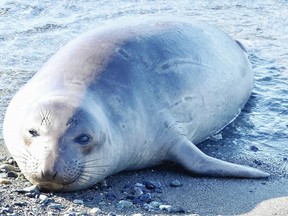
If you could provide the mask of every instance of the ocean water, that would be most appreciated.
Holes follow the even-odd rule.
[[[32,1],[24,0],[19,1],[7,0],[0,0],[0,131],[2,131],[3,119],[9,102],[17,90],[29,80],[40,68],[47,59],[63,45],[76,36],[86,31],[97,27],[107,20],[111,20],[120,17],[128,17],[132,19],[136,16],[149,15],[186,16],[194,19],[216,24],[234,38],[243,42],[251,53],[250,57],[255,73],[255,87],[248,103],[239,117],[218,135],[212,139],[206,141],[198,147],[208,154],[225,159],[259,167],[279,176],[288,176],[288,41],[288,0],[258,0],[250,1],[246,0],[232,1],[228,0],[204,1],[181,0],[177,1],[151,0],[124,0],[120,1],[106,0],[65,0],[61,1],[51,0]],[[0,145],[4,145],[2,132],[0,138]]]

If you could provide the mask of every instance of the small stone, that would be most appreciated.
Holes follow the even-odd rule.
[[[6,172],[11,171],[20,172],[20,169],[19,168],[9,164],[4,164],[0,165],[0,170],[5,170]]]
[[[10,156],[7,160],[9,164],[14,165],[12,164],[16,164],[16,161],[11,157]]]
[[[134,196],[138,197],[142,195],[143,195],[143,193],[142,189],[138,187],[134,187]]]
[[[22,207],[27,205],[27,203],[25,202],[15,202],[11,205],[16,206]]]
[[[60,204],[58,203],[51,203],[49,206],[49,208],[60,210],[64,207]]]
[[[2,178],[0,178],[0,184],[6,184],[4,185],[12,184],[12,182],[10,180]]]
[[[143,183],[147,189],[152,189],[161,188],[162,185],[161,184],[159,181],[144,181]]]
[[[42,194],[41,193],[39,197],[40,201],[40,204],[44,205],[48,203],[49,200],[47,196]]]
[[[262,162],[258,160],[255,159],[253,162],[257,165],[260,166],[262,165]]]
[[[173,180],[170,184],[171,187],[178,187],[182,186],[181,182],[178,180]]]
[[[39,187],[35,185],[34,185],[27,187],[23,189],[23,190],[27,192],[40,193]]]
[[[250,147],[250,150],[254,152],[256,152],[260,149],[259,148],[253,145],[253,146]]]
[[[114,212],[110,212],[109,214],[108,212],[108,216],[117,216]]]
[[[151,206],[155,208],[160,208],[158,207],[162,204],[161,203],[156,201],[152,201],[150,204]]]
[[[223,139],[222,135],[223,134],[219,133],[217,134],[216,134],[210,137],[210,140],[214,141],[218,141]]]
[[[129,201],[124,200],[120,200],[119,203],[119,207],[122,208],[129,208],[134,205],[133,204],[133,203]]]
[[[95,216],[101,214],[102,212],[100,209],[95,207],[96,208],[92,208],[89,212],[89,214],[92,214],[90,215]]]
[[[80,199],[76,199],[72,201],[74,202],[72,203],[79,205],[83,205],[84,203],[84,201]]]
[[[13,171],[10,171],[7,173],[7,177],[17,178],[19,174],[18,173]]]
[[[154,212],[159,210],[159,208],[156,208],[151,205],[147,203],[146,202],[143,206],[143,209],[149,212]]]
[[[135,187],[144,188],[145,186],[146,185],[139,183],[137,183],[136,182]]]
[[[149,193],[148,193],[141,195],[139,198],[139,200],[143,202],[143,203],[147,203],[151,202],[152,198],[151,194]]]
[[[172,207],[173,206],[167,205],[160,205],[159,208],[160,210],[164,210],[169,211]]]
[[[137,214],[132,214],[132,216],[144,216],[140,213],[135,213]]]

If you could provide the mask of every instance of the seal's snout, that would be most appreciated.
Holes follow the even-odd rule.
[[[57,171],[43,170],[41,172],[41,177],[46,180],[49,181],[54,181],[56,177],[57,173]]]

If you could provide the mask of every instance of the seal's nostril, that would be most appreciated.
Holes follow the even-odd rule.
[[[54,181],[57,175],[57,171],[45,170],[41,170],[41,178],[43,178],[45,180],[50,181]]]

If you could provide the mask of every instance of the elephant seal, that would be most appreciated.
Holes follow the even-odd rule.
[[[219,131],[234,119],[249,98],[253,84],[253,73],[246,53],[237,43],[215,26],[185,19],[154,18],[156,19],[138,20],[125,23],[116,21],[80,36],[60,49],[43,67],[13,98],[7,110],[4,122],[4,138],[8,149],[29,181],[43,189],[58,191],[71,191],[86,188],[102,180],[108,176],[121,171],[141,168],[157,164],[167,160],[179,163],[190,172],[210,176],[260,178],[270,175],[254,168],[229,163],[207,156],[198,149],[196,145]]]

